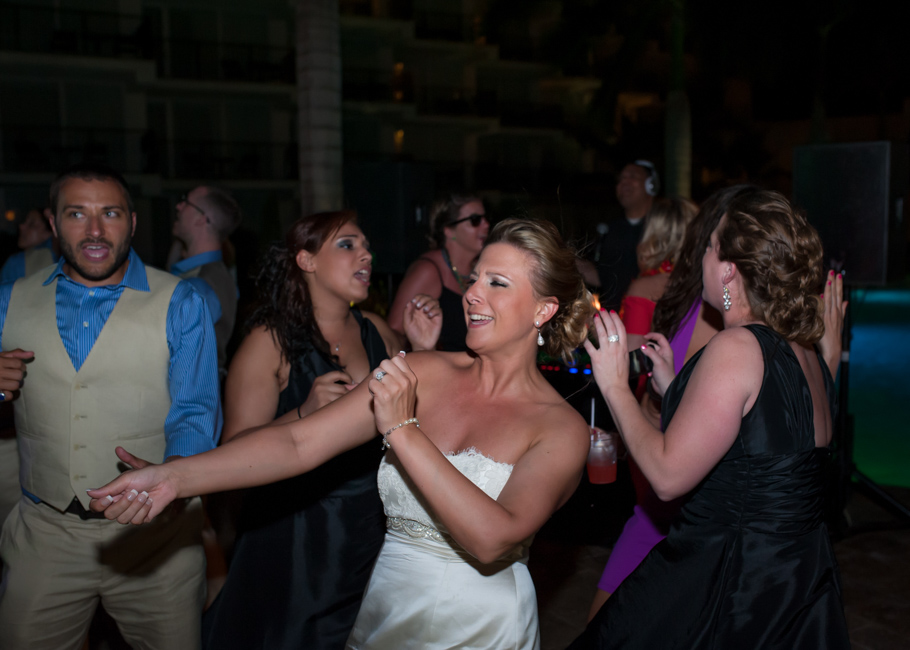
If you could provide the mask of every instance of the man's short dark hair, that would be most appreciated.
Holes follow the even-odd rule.
[[[121,174],[103,164],[93,163],[78,163],[68,168],[59,174],[51,184],[49,195],[49,206],[55,217],[57,216],[58,201],[61,187],[68,180],[75,178],[87,181],[95,180],[102,181],[113,181],[119,185],[127,202],[128,211],[131,215],[135,211],[128,184]]]
[[[242,214],[240,206],[230,193],[220,187],[212,186],[204,186],[207,192],[200,200],[207,208],[211,208],[210,220],[213,227],[222,241],[226,240],[236,229],[242,221]]]

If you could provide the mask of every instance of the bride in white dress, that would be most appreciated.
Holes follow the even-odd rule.
[[[512,219],[500,223],[492,230],[464,295],[469,353],[422,352],[383,361],[370,380],[302,420],[249,432],[210,452],[153,466],[118,447],[117,455],[136,469],[91,492],[93,509],[123,523],[145,523],[176,498],[268,483],[302,473],[380,433],[389,449],[379,469],[379,487],[388,520],[387,534],[347,646],[356,650],[398,648],[539,648],[535,592],[527,568],[527,549],[534,534],[571,495],[579,481],[590,439],[587,424],[544,379],[535,365],[539,345],[552,355],[567,355],[583,341],[593,308],[576,267],[576,255],[565,246],[552,223]],[[351,281],[363,282],[362,272],[352,268]]]

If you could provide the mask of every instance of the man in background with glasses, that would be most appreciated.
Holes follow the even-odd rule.
[[[169,271],[189,281],[205,298],[211,312],[217,340],[219,371],[224,374],[226,366],[226,348],[234,327],[237,305],[237,289],[235,281],[224,261],[222,250],[224,243],[240,224],[242,219],[240,207],[232,196],[220,188],[200,185],[182,197],[176,206],[176,217],[173,227],[173,235],[181,244],[182,259],[172,264]]]

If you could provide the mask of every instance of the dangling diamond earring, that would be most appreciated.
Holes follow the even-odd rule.
[[[535,321],[535,327],[537,328],[538,334],[537,341],[537,345],[542,347],[545,343],[540,331],[540,326],[539,321]]]
[[[729,311],[732,305],[732,301],[730,293],[726,285],[724,285],[723,290],[723,302],[725,311]]]

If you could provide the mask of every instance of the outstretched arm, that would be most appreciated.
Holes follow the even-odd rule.
[[[337,455],[370,439],[376,432],[370,403],[371,397],[364,383],[354,390],[304,419],[285,424],[264,427],[211,451],[168,463],[126,472],[105,486],[90,492],[92,510],[105,512],[108,519],[116,519],[122,523],[151,521],[172,499],[271,483],[310,471]],[[143,504],[121,498],[134,492],[138,494],[145,492],[151,497]]]

